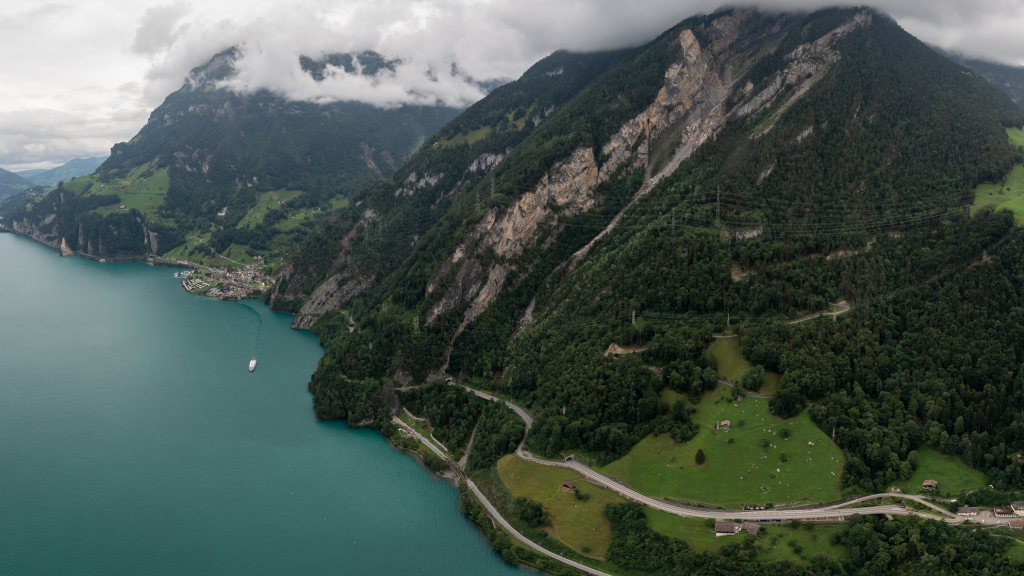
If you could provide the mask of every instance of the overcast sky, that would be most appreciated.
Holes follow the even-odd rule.
[[[641,44],[687,16],[712,11],[723,3],[707,0],[469,0],[373,1],[188,0],[76,0],[72,3],[8,1],[0,4],[0,165],[10,170],[53,167],[75,157],[106,155],[113,143],[130,139],[169,93],[180,87],[187,72],[227,47],[238,45],[244,53],[232,86],[238,90],[269,88],[294,99],[317,101],[352,99],[387,106],[416,103],[468,104],[483,96],[470,79],[481,81],[517,77],[533,63],[556,49],[595,50]],[[875,3],[918,38],[945,48],[1008,63],[1024,63],[1024,0],[891,0]],[[338,73],[318,85],[298,69],[298,56],[371,49],[405,61],[394,76],[371,81]],[[806,0],[776,0],[753,3],[766,8],[811,9],[828,4]],[[457,62],[459,74],[448,73]]]

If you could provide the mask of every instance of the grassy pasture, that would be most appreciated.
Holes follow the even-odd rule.
[[[998,208],[1007,208],[1013,211],[1017,220],[1024,220],[1024,165],[1016,165],[1006,179],[1005,184],[980,184],[975,190],[975,200],[972,206],[972,212],[977,210],[984,206],[992,205]]]
[[[507,455],[498,461],[497,468],[500,479],[514,496],[527,498],[541,503],[552,522],[549,534],[583,555],[597,559],[604,559],[611,540],[610,524],[604,512],[607,504],[626,502],[623,498],[608,490],[602,490],[586,482],[579,473],[569,469],[526,462],[514,455]],[[563,492],[560,487],[564,481],[573,481],[581,493],[591,495],[587,501],[577,500],[574,494]],[[591,550],[585,554],[582,550],[582,546],[588,546]]]
[[[988,482],[984,474],[966,466],[959,456],[946,455],[932,448],[922,448],[918,450],[919,458],[918,468],[909,481],[896,483],[905,493],[922,493],[922,483],[928,479],[938,480],[937,492],[955,495],[962,490],[970,490],[987,486]]]
[[[310,220],[314,220],[319,217],[324,215],[324,212],[317,210],[309,211],[297,212],[282,220],[275,225],[275,228],[283,232],[291,231],[299,226],[305,221]]]
[[[841,449],[833,445],[827,435],[812,423],[806,411],[786,422],[771,415],[767,408],[767,400],[747,397],[735,403],[728,400],[728,389],[720,385],[715,391],[706,392],[692,419],[700,424],[698,435],[688,442],[676,445],[667,434],[643,438],[626,456],[598,470],[649,496],[668,497],[725,505],[737,509],[741,503],[779,503],[799,501],[833,501],[839,498],[839,480],[844,459]],[[722,420],[731,420],[732,430],[715,432],[714,424]],[[695,463],[695,453],[702,448],[708,459],[700,468]],[[667,390],[662,397],[671,403],[681,396]],[[784,440],[780,434],[783,428],[789,429],[790,437]],[[789,459],[785,464],[780,461],[780,453],[786,453]],[[768,440],[769,447],[761,447],[762,440]]]
[[[239,222],[236,226],[238,228],[244,228],[246,224],[253,226],[262,222],[265,215],[270,209],[279,207],[278,202],[285,202],[298,196],[303,191],[291,190],[280,190],[261,194],[257,203]]]
[[[439,141],[438,146],[447,147],[456,146],[464,143],[470,145],[482,139],[488,135],[492,129],[490,126],[486,126],[464,134],[459,134],[448,140]]]
[[[739,384],[743,374],[754,366],[743,357],[738,336],[733,338],[716,338],[709,348],[718,360],[718,377]],[[777,391],[781,381],[781,375],[765,371],[765,383],[757,393],[770,395]]]
[[[101,207],[94,210],[96,214],[104,215],[116,212],[122,204],[129,209],[137,209],[148,218],[156,218],[156,211],[163,202],[169,186],[169,179],[166,168],[155,170],[153,174],[145,178],[140,177],[142,173],[151,167],[150,163],[135,168],[121,178],[117,178],[106,184],[100,183],[96,175],[79,178],[72,182],[65,183],[65,187],[79,194],[88,184],[93,183],[87,195],[93,196],[112,195],[116,194],[121,198],[119,203]]]
[[[257,262],[246,251],[248,247],[244,245],[235,244],[231,244],[227,250],[222,254],[229,259],[243,265],[251,264]]]
[[[425,438],[430,439],[431,435],[429,430],[427,427],[425,422],[417,421],[404,412],[401,412],[396,416],[409,427],[417,432]],[[441,448],[444,453],[445,451],[439,444],[437,448]]]
[[[764,524],[754,547],[758,550],[757,561],[779,562],[785,560],[795,563],[821,552],[831,557],[848,558],[848,551],[841,545],[833,546],[829,544],[829,538],[833,533],[842,531],[845,525],[815,525],[809,529],[804,527],[792,528],[788,524],[780,525]],[[746,534],[726,537],[716,537],[713,528],[707,526],[704,519],[687,518],[647,508],[645,512],[651,528],[662,534],[684,540],[697,551],[717,552],[727,544],[741,542]],[[788,543],[793,540],[801,549],[799,555]]]
[[[1013,212],[1016,220],[1024,222],[1024,165],[1016,165],[1007,177],[1004,183],[980,184],[975,190],[975,199],[971,209],[972,213],[984,206],[991,205],[997,208],[1007,208]],[[1024,132],[1016,128],[1006,129],[1011,144],[1018,146],[1024,146]]]
[[[175,248],[167,253],[164,257],[179,259],[188,259],[188,251],[205,242],[208,242],[212,235],[209,231],[202,233],[198,230],[193,230],[186,234],[186,242],[182,245]]]
[[[1006,130],[1011,143],[1016,146],[1024,146],[1024,131],[1018,128],[1008,128]]]

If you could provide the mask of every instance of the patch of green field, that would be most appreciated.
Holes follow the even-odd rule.
[[[482,139],[488,135],[492,129],[490,126],[486,126],[470,132],[466,134],[459,134],[451,139],[438,142],[437,146],[446,147],[450,147],[462,144],[472,144]]]
[[[290,231],[300,226],[303,222],[316,219],[324,215],[325,213],[319,210],[306,210],[306,211],[294,213],[287,218],[279,222],[275,226],[275,228],[283,232]]]
[[[777,562],[785,560],[796,562],[807,559],[820,552],[831,557],[844,558],[848,557],[848,552],[842,545],[829,545],[829,539],[832,534],[843,530],[845,525],[805,525],[799,528],[793,528],[788,525],[764,524],[754,545],[758,552],[756,561]],[[715,537],[713,526],[708,526],[706,519],[687,518],[651,509],[644,508],[650,527],[659,533],[684,540],[697,551],[717,552],[727,544],[741,542],[749,536],[745,534],[723,537]],[[800,548],[800,553],[787,543],[794,541]]]
[[[403,421],[408,426],[413,429],[425,438],[432,438],[429,430],[425,423],[414,419],[403,411],[398,414],[399,419]],[[444,453],[444,449],[440,446],[439,447]],[[430,449],[425,447],[428,451]]]
[[[261,194],[257,203],[239,222],[236,226],[238,228],[244,228],[246,224],[253,226],[262,222],[267,212],[273,208],[281,208],[281,202],[286,202],[300,195],[303,191],[291,190],[280,190]]]
[[[1017,146],[1024,146],[1024,131],[1018,128],[1007,128],[1006,131],[1011,143]]]
[[[336,209],[335,210],[343,208],[347,206],[348,202],[347,198],[341,197],[340,196],[331,199],[330,202],[332,209]]]
[[[959,491],[986,487],[988,483],[985,475],[965,465],[960,457],[943,454],[934,449],[925,447],[918,450],[919,460],[918,467],[911,479],[897,484],[905,493],[922,493],[922,483],[928,479],[935,479],[938,483],[937,492],[943,494],[948,493],[955,496]]]
[[[997,208],[1007,208],[1013,211],[1016,220],[1024,220],[1024,165],[1016,165],[1007,177],[1005,183],[987,184],[980,184],[975,190],[975,199],[972,208],[972,212],[976,211],[982,207],[991,205]]]
[[[235,244],[231,244],[227,250],[222,255],[235,263],[228,262],[234,266],[252,264],[256,262],[247,252],[248,247],[243,245]]]
[[[169,186],[169,179],[166,168],[157,169],[150,175],[143,178],[142,174],[151,167],[151,163],[138,166],[122,177],[114,179],[107,183],[100,183],[97,176],[87,176],[65,184],[65,187],[79,193],[91,182],[91,187],[87,193],[88,196],[119,195],[120,203],[101,207],[94,210],[96,214],[104,215],[119,211],[121,206],[131,209],[136,209],[143,213],[148,219],[155,218],[157,209],[163,202]]]
[[[552,522],[549,534],[578,552],[592,558],[604,559],[611,540],[610,524],[604,512],[607,503],[625,503],[625,499],[610,491],[600,489],[585,481],[579,473],[569,469],[526,462],[513,454],[503,457],[497,464],[499,477],[512,494],[517,497],[525,497],[541,503]],[[577,500],[574,494],[563,492],[560,485],[567,481],[573,482],[581,493],[590,495],[588,500]],[[591,550],[585,553],[581,550],[583,546],[588,546]]]
[[[1004,557],[1016,560],[1019,562],[1024,562],[1024,544],[1021,543],[1021,539],[1024,538],[1024,534],[1022,534],[1018,531],[1000,530],[998,536],[1008,538],[1013,541],[1012,545],[1004,552]]]
[[[830,441],[827,435],[812,423],[806,411],[794,418],[784,421],[768,413],[767,400],[747,397],[735,403],[728,400],[728,389],[720,385],[715,391],[705,393],[692,418],[701,424],[698,434],[688,442],[676,445],[667,434],[645,437],[626,456],[598,470],[649,496],[676,498],[738,507],[741,503],[780,503],[800,501],[833,501],[839,498],[839,480],[844,459],[842,451]],[[731,421],[731,431],[714,431],[715,423],[723,420]],[[706,463],[698,468],[694,456],[699,448],[706,454]],[[790,438],[782,439],[782,428],[789,429]],[[782,452],[788,456],[788,462],[781,463]],[[761,447],[762,440],[768,440],[769,447]]]
[[[1024,220],[1024,165],[1016,165],[1007,177],[1004,182],[991,184],[987,183],[979,184],[975,190],[975,198],[971,208],[972,213],[985,206],[991,205],[996,208],[1006,208],[1013,212],[1016,220],[1020,221]],[[1024,146],[1024,132],[1016,128],[1006,129],[1010,142],[1017,146]]]
[[[186,260],[190,258],[189,251],[209,240],[212,234],[208,231],[202,234],[197,229],[186,233],[186,240],[184,244],[173,249],[165,254],[165,257],[181,260]]]
[[[716,338],[709,348],[718,360],[718,377],[729,381],[738,384],[746,371],[753,367],[742,355],[739,336],[732,338]],[[765,384],[756,393],[770,395],[777,391],[781,381],[781,375],[765,371]]]

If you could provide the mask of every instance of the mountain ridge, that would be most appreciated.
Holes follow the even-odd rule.
[[[90,174],[106,160],[108,156],[96,156],[98,157],[76,158],[71,160],[60,166],[30,175],[26,178],[36,185],[47,186],[55,186],[58,182],[71,180],[73,178]]]

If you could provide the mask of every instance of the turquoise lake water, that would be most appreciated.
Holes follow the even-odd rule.
[[[506,565],[457,508],[457,491],[431,476],[411,456],[395,451],[374,431],[349,429],[344,422],[316,422],[306,385],[323,351],[313,334],[289,329],[290,316],[270,312],[260,301],[228,303],[185,294],[171,269],[134,264],[104,264],[58,254],[23,237],[0,233],[0,574],[9,575],[405,575],[523,575],[535,572]],[[250,375],[246,365],[255,354],[258,368]]]

